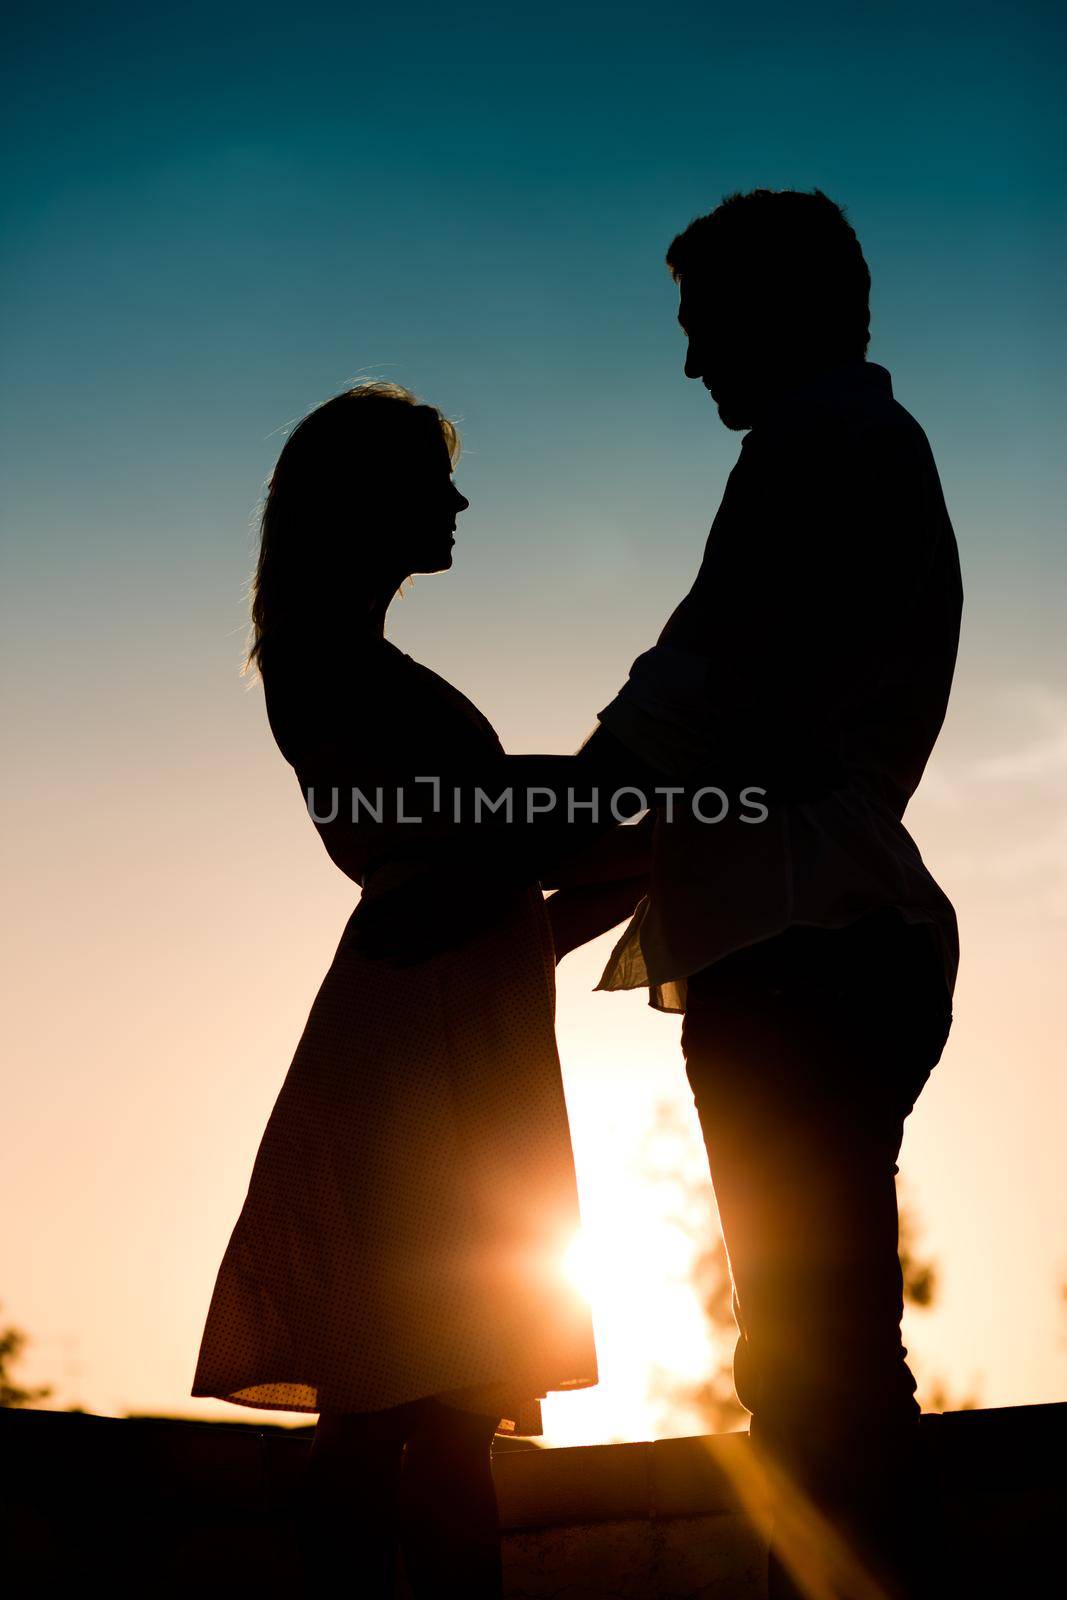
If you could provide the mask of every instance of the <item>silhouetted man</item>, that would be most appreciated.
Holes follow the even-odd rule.
[[[902,1290],[894,1177],[904,1121],[947,1040],[958,955],[955,915],[900,822],[943,722],[956,656],[962,600],[957,549],[929,444],[920,426],[893,398],[889,372],[868,362],[870,277],[858,241],[840,209],[822,193],[756,191],[732,196],[673,240],[667,260],[680,289],[679,321],[688,341],[685,375],[706,385],[726,427],[746,432],[693,587],[600,722],[635,755],[685,783],[703,746],[737,786],[772,782],[768,817],[755,825],[734,811],[710,827],[680,806],[672,825],[657,824],[652,889],[614,953],[600,987],[649,985],[652,1005],[684,1012],[682,1044],[705,1139],[733,1280],[737,1322],[736,1387],[782,1500],[771,1594],[807,1593],[817,1570],[837,1572],[838,1594],[920,1595],[932,1577],[913,1439],[918,1408],[901,1338]]]

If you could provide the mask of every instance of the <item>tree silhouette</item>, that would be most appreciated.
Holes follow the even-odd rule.
[[[19,1362],[28,1339],[25,1332],[13,1326],[0,1330],[0,1406],[12,1408],[27,1405],[50,1396],[53,1392],[49,1385],[33,1389],[22,1388],[12,1381],[11,1367]]]
[[[898,1209],[899,1219],[898,1252],[903,1276],[905,1304],[928,1309],[934,1302],[939,1282],[936,1265],[930,1260],[922,1261],[917,1254],[916,1245],[919,1226],[914,1211],[901,1204]]]
[[[899,1203],[899,1254],[903,1276],[905,1305],[924,1311],[935,1304],[940,1284],[939,1273],[935,1262],[920,1257],[917,1248],[917,1238],[922,1228],[913,1205]],[[943,1377],[936,1375],[924,1380],[920,1372],[918,1397],[923,1410],[936,1412],[973,1409],[980,1403],[977,1390],[961,1395],[954,1395]]]

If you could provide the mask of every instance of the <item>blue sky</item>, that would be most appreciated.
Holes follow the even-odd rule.
[[[224,587],[251,504],[276,450],[276,429],[360,372],[387,372],[460,416],[470,449],[463,477],[495,542],[464,580],[489,590],[531,553],[602,572],[615,547],[688,549],[737,448],[679,376],[681,346],[663,254],[674,231],[733,188],[819,185],[848,207],[874,272],[872,349],[932,436],[950,500],[970,541],[972,587],[988,577],[1016,622],[1025,611],[1044,639],[1048,564],[1062,574],[1054,461],[1062,431],[1062,31],[1054,9],[1000,5],[768,6],[746,21],[724,6],[545,7],[526,21],[499,7],[218,6],[36,8],[17,25],[5,65],[13,150],[4,275],[7,356],[5,494],[18,544],[57,541],[86,582],[132,560],[168,579],[194,549],[200,573]],[[21,548],[28,575],[40,556]]]
[[[315,853],[256,697],[239,678],[255,504],[290,421],[359,375],[401,380],[457,418],[465,444],[457,480],[471,500],[449,579],[423,582],[394,610],[393,637],[472,694],[512,749],[571,749],[690,582],[740,438],[723,430],[701,387],[684,381],[675,294],[662,259],[673,233],[733,189],[819,186],[847,208],[874,275],[871,351],[930,437],[960,544],[967,598],[957,686],[941,746],[914,812],[916,837],[960,910],[964,950],[954,1070],[916,1149],[919,1198],[963,1277],[947,1281],[942,1366],[983,1321],[983,1262],[967,1253],[968,1229],[994,1236],[1002,1255],[1029,1239],[1018,1270],[1039,1353],[1021,1375],[1013,1366],[1018,1326],[1005,1309],[981,1348],[988,1395],[1042,1399],[1054,1386],[1059,1246],[1058,1155],[1047,1135],[1064,1028],[1054,999],[1067,915],[1067,681],[1060,640],[1064,599],[1064,21],[1052,4],[906,4],[641,6],[441,7],[126,5],[22,7],[5,40],[2,104],[8,144],[3,266],[2,504],[6,691],[21,782],[4,801],[14,905],[5,959],[24,1004],[13,1025],[26,1153],[18,1204],[46,1208],[50,1174],[32,1130],[48,1124],[56,1170],[78,1174],[86,1126],[123,1130],[113,1192],[86,1168],[100,1226],[78,1250],[114,1298],[122,1279],[114,1237],[146,1126],[166,1117],[172,1145],[143,1177],[178,1195],[194,1137],[228,1174],[207,1203],[215,1230],[157,1290],[184,1296],[164,1320],[184,1338],[122,1390],[106,1328],[85,1334],[88,1399],[180,1404],[189,1342],[288,1044],[325,965],[347,892]],[[593,956],[561,976],[561,1033],[577,1127],[587,1127],[624,1032],[660,1050],[655,1081],[677,1085],[676,1043],[630,1009],[592,1026]],[[76,1235],[59,1224],[0,1295],[48,1340],[80,1327],[67,1268]],[[207,1136],[192,1111],[230,1073],[230,1123]],[[125,1044],[109,1030],[132,993],[141,1012]],[[634,1126],[654,1095],[631,1060]],[[1003,1158],[1014,1211],[983,1178]],[[160,1073],[160,1018],[169,1060],[188,1101]],[[183,1022],[173,1013],[173,986],[196,1002]],[[158,1259],[158,1230],[143,1237],[144,1263]],[[946,1178],[946,1139],[961,1146]]]

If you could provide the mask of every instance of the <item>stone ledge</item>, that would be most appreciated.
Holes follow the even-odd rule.
[[[108,1419],[72,1413],[0,1410],[0,1452],[8,1520],[4,1550],[29,1553],[28,1594],[101,1583],[111,1595],[198,1594],[299,1597],[301,1581],[288,1512],[311,1432],[263,1425],[144,1418]],[[504,1449],[494,1458],[510,1595],[546,1599],[566,1592],[569,1600],[699,1595],[724,1600],[759,1600],[763,1544],[735,1488],[740,1478],[760,1492],[744,1435],[557,1450]],[[959,1595],[1042,1593],[1027,1573],[1055,1561],[1067,1515],[1067,1404],[929,1416],[920,1423],[920,1437],[946,1493],[946,1531],[970,1552],[974,1571]]]

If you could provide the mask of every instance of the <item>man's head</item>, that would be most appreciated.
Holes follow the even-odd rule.
[[[666,261],[680,289],[679,321],[689,340],[685,375],[702,380],[716,402],[723,423],[734,430],[752,427],[761,405],[775,393],[827,367],[864,358],[869,342],[870,275],[856,236],[842,209],[820,191],[758,190],[728,195],[710,214],[696,218],[670,245]]]

